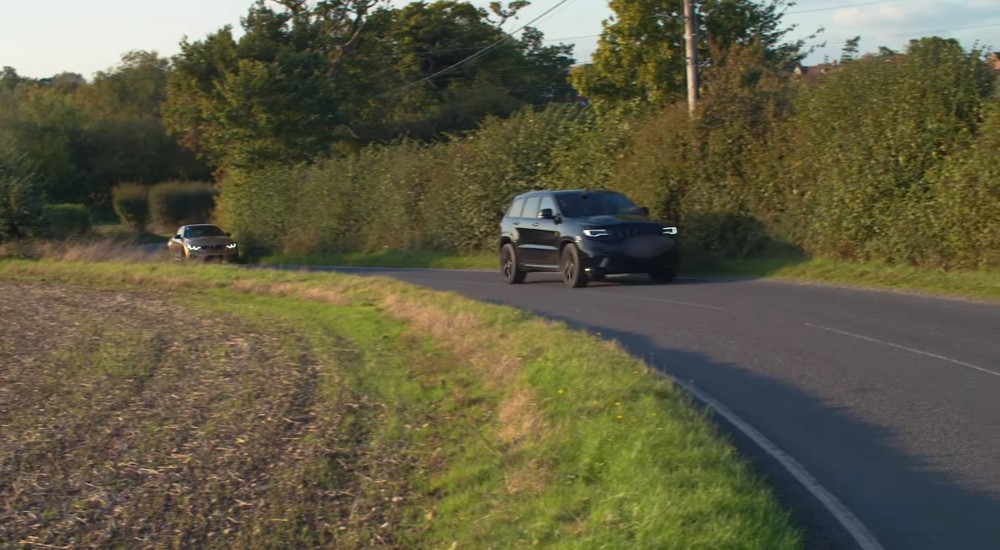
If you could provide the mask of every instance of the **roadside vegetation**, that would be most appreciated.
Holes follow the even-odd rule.
[[[686,252],[698,266],[771,266],[789,256],[890,267],[886,271],[967,274],[1000,272],[1000,173],[994,158],[1000,141],[1000,102],[996,94],[997,66],[983,49],[936,36],[913,40],[902,50],[858,51],[859,37],[847,41],[837,62],[802,68],[813,38],[791,41],[784,0],[707,0],[699,3],[702,100],[691,118],[684,100],[683,28],[674,0],[644,4],[611,1],[615,17],[604,30],[590,62],[575,66],[569,46],[549,44],[530,26],[514,38],[502,29],[526,3],[498,3],[485,10],[454,1],[392,6],[381,0],[351,0],[336,10],[323,2],[277,0],[250,4],[240,34],[224,27],[200,40],[182,42],[180,55],[168,61],[151,52],[127,52],[119,65],[88,80],[69,73],[46,79],[24,78],[8,67],[0,75],[0,242],[32,238],[64,239],[117,216],[137,233],[168,231],[183,221],[216,222],[235,235],[247,257],[332,258],[411,265],[433,260],[434,265],[469,265],[441,258],[491,255],[498,221],[513,195],[536,188],[607,188],[624,193],[680,228]],[[808,263],[782,268],[783,276],[806,276]]]
[[[440,547],[799,548],[801,537],[765,486],[683,393],[611,342],[513,310],[377,278],[141,263],[0,262],[0,307],[6,321],[0,329],[0,485],[7,488],[0,509],[0,545],[193,546],[219,548],[338,547]]]

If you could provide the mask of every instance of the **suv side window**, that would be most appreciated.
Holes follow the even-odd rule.
[[[547,195],[542,196],[540,205],[539,209],[539,213],[545,209],[552,209],[553,214],[558,213],[555,203],[552,197]]]
[[[539,211],[539,207],[540,197],[538,196],[527,197],[525,204],[521,217],[526,218],[537,218]]]
[[[507,217],[521,217],[521,213],[525,200],[524,198],[516,198],[513,202],[506,214]]]

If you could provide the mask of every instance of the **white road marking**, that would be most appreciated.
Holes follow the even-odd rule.
[[[663,373],[670,379],[740,431],[777,461],[803,486],[812,494],[845,529],[863,550],[884,550],[875,537],[860,520],[844,504],[825,488],[796,460],[785,452],[723,404],[692,385],[686,383],[671,375]]]
[[[1000,372],[995,371],[944,356],[897,344],[858,334],[823,326],[808,323],[804,323],[805,326],[867,341],[925,356],[933,358],[984,373],[996,376],[1000,376]]]

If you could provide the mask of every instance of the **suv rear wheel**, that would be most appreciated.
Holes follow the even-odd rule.
[[[520,269],[517,264],[515,251],[513,245],[507,243],[502,247],[500,256],[501,260],[501,272],[505,283],[510,284],[519,284],[523,282],[527,273]]]
[[[567,244],[562,250],[560,257],[560,266],[564,284],[572,288],[577,288],[585,286],[588,281],[587,276],[579,259],[579,253],[575,245],[571,244]]]

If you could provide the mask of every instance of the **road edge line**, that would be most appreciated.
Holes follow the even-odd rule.
[[[750,439],[773,458],[819,501],[850,535],[862,550],[885,550],[868,529],[842,502],[824,487],[808,472],[804,466],[780,448],[730,409],[704,392],[668,373],[662,373],[670,380],[720,416]]]

